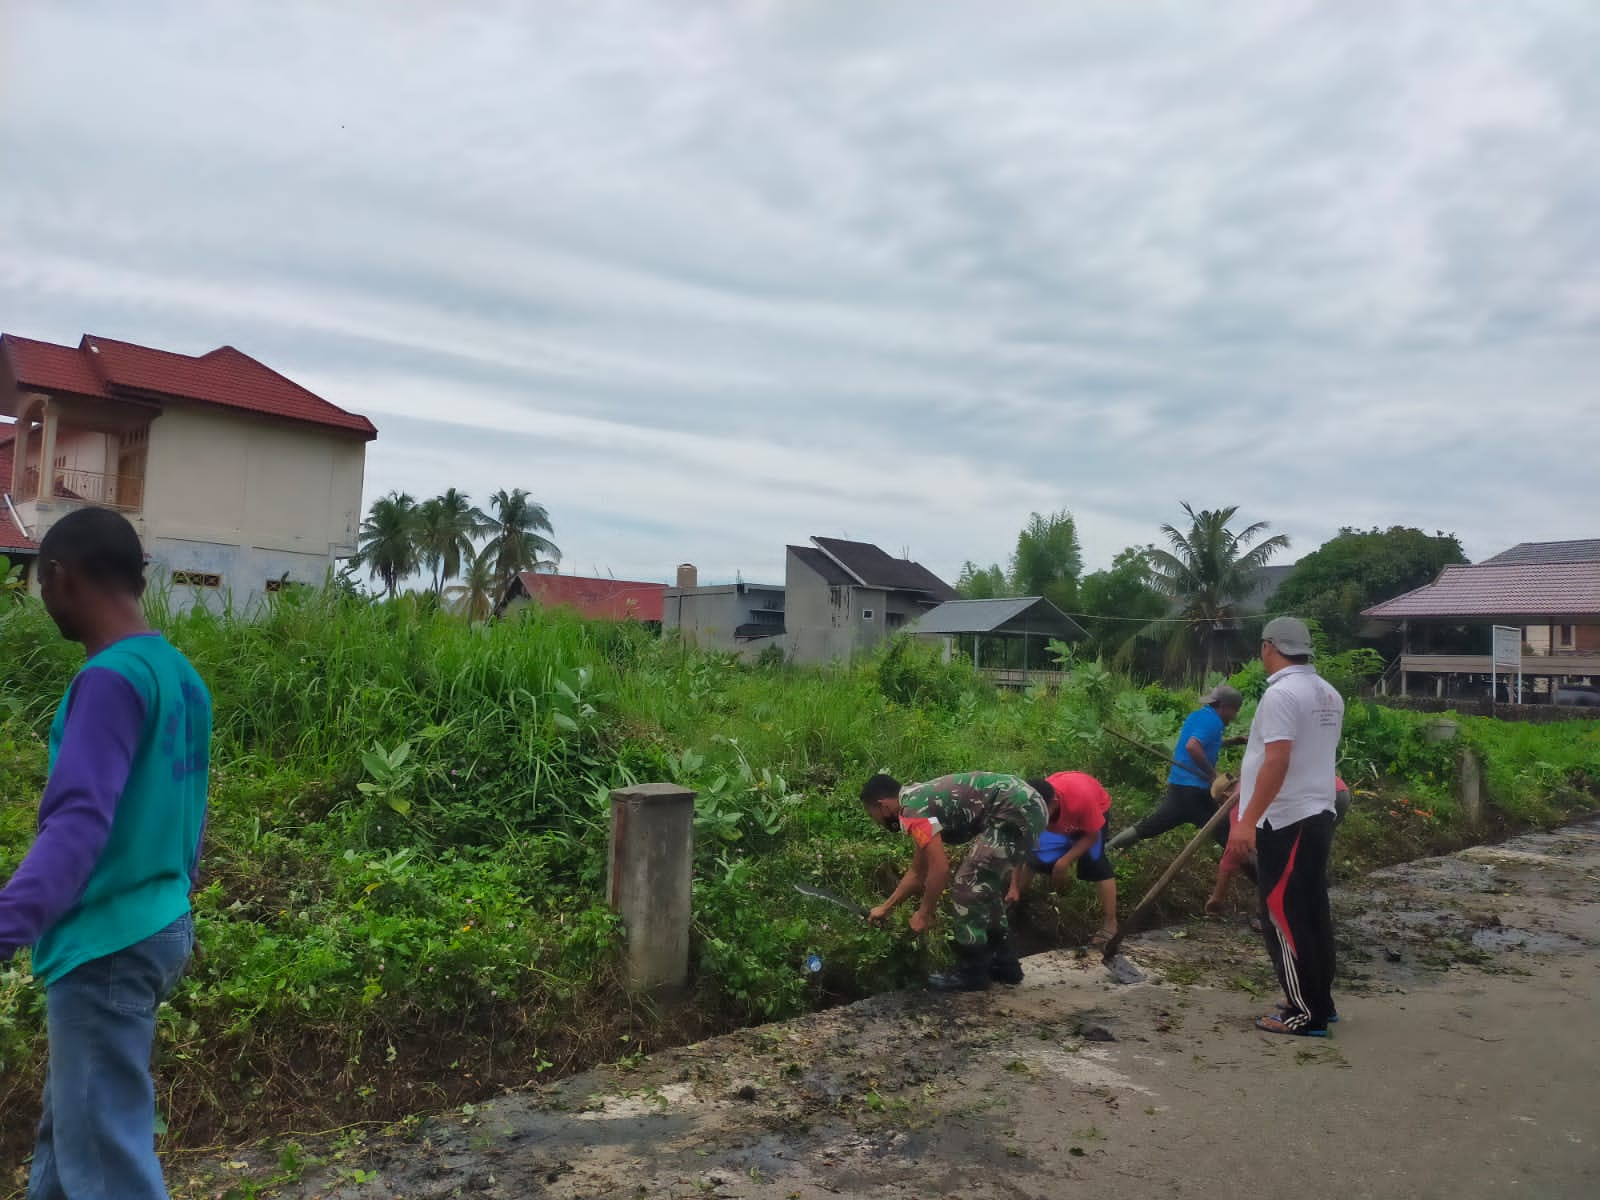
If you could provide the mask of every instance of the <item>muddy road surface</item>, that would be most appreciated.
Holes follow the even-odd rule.
[[[1341,946],[1340,1022],[1327,1040],[1262,1035],[1250,1025],[1275,1000],[1265,953],[1243,919],[1189,924],[1128,941],[1146,982],[1118,985],[1095,959],[1059,952],[1030,957],[1023,986],[952,998],[903,993],[706,1042],[393,1129],[298,1146],[264,1146],[224,1160],[170,1164],[176,1195],[377,1198],[880,1197],[1041,1198],[1230,1197],[1600,1197],[1600,822],[1383,870],[1334,898]]]

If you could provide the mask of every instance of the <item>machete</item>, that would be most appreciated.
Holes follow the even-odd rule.
[[[794,887],[797,892],[829,903],[863,919],[870,917],[870,910],[866,907],[814,886],[796,883]]]

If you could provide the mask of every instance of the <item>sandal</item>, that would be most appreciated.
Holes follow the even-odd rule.
[[[1116,936],[1116,931],[1101,929],[1092,936],[1088,944],[1092,949],[1103,949],[1110,940]]]
[[[1293,1011],[1286,1003],[1280,1002],[1274,1006],[1278,1013],[1283,1014]],[[1334,1011],[1328,1018],[1328,1024],[1338,1023],[1340,1019],[1338,1012]]]
[[[1283,1035],[1313,1037],[1328,1037],[1327,1029],[1299,1028],[1289,1026],[1281,1015],[1274,1014],[1257,1018],[1253,1025],[1259,1031]]]

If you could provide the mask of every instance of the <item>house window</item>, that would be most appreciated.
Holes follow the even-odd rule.
[[[862,611],[862,621],[870,621],[874,620],[874,610],[869,608],[864,608]]]
[[[283,578],[271,578],[266,581],[264,591],[269,594],[285,593],[306,587],[304,583]]]
[[[1573,647],[1574,643],[1574,627],[1569,624],[1567,625],[1562,625],[1558,627],[1558,645],[1560,648],[1569,649]]]
[[[906,618],[904,613],[891,612],[886,614],[886,626],[890,629],[896,629],[903,626]]]
[[[195,571],[187,571],[179,570],[172,573],[172,584],[179,586],[186,586],[204,588],[217,588],[221,586],[222,578],[220,574]]]

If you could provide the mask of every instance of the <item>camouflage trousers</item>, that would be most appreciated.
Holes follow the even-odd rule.
[[[954,913],[954,939],[958,945],[979,946],[987,944],[989,931],[1005,932],[1007,926],[1004,893],[1010,873],[1023,862],[1047,819],[1041,802],[1037,829],[1009,824],[993,824],[971,843],[948,889]]]

